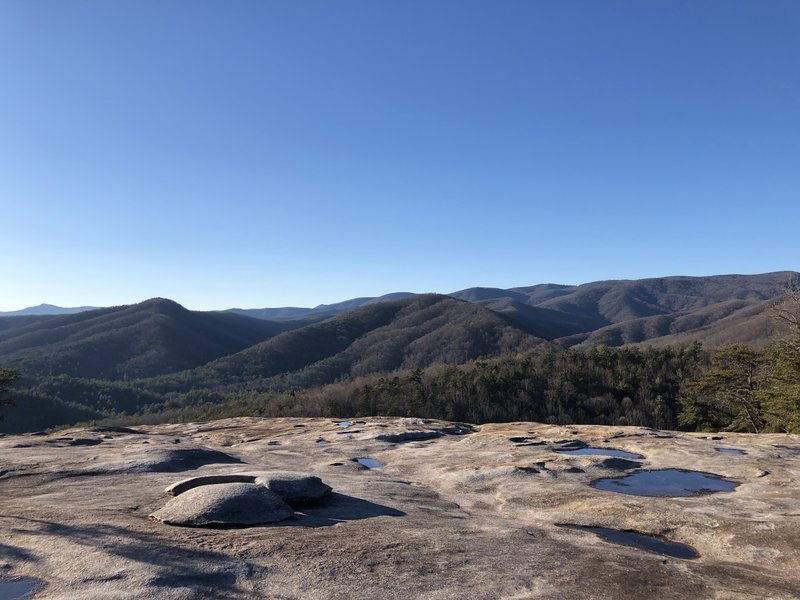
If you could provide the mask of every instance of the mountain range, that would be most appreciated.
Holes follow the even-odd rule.
[[[400,293],[355,299],[314,308],[269,308],[203,312],[191,311],[168,299],[153,299],[133,305],[89,310],[67,314],[25,315],[0,319],[0,364],[30,373],[116,380],[153,377],[201,367],[236,370],[236,366],[268,376],[292,372],[345,353],[349,376],[380,369],[463,361],[478,356],[549,342],[561,348],[602,344],[687,345],[695,340],[711,347],[739,340],[759,347],[778,335],[769,310],[798,274],[786,271],[759,275],[725,275],[705,277],[668,277],[638,280],[601,281],[575,286],[547,284],[507,289],[475,287],[445,295]]]
[[[184,403],[198,397],[215,402],[241,391],[285,391],[310,388],[375,375],[442,364],[457,365],[482,357],[521,353],[537,348],[558,350],[603,345],[685,346],[697,341],[709,349],[736,341],[759,347],[777,339],[781,333],[771,310],[799,274],[789,271],[756,275],[731,275],[595,282],[577,286],[546,284],[507,289],[474,287],[448,295],[399,293],[375,298],[366,297],[311,309],[289,308],[193,312],[168,299],[156,298],[133,305],[87,310],[70,314],[22,315],[0,319],[0,368],[18,368],[31,393],[42,401],[49,420],[33,420],[13,427],[38,427],[124,411],[130,413],[152,402],[166,407],[174,400]]]

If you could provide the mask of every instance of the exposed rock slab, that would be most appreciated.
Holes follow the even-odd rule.
[[[366,599],[389,596],[445,599],[693,598],[790,600],[800,598],[800,436],[725,434],[725,445],[746,450],[744,455],[724,455],[707,435],[660,431],[636,427],[560,426],[531,423],[486,424],[466,433],[389,445],[377,437],[420,431],[444,431],[451,423],[419,419],[368,418],[354,424],[351,438],[329,419],[235,419],[211,422],[136,427],[138,433],[82,430],[49,435],[5,436],[0,443],[0,575],[7,580],[35,579],[43,583],[35,598],[58,600],[121,598],[188,600],[211,598]],[[225,529],[166,526],[147,518],[190,493],[231,485],[260,485],[241,483],[203,485],[167,501],[163,488],[181,479],[266,472],[312,473],[336,490],[319,503],[298,506],[293,518],[263,526]],[[565,441],[600,447],[613,439],[613,447],[642,456],[640,469],[695,469],[741,483],[732,491],[689,497],[639,497],[593,489],[591,482],[614,475],[604,464],[607,456],[561,454]],[[688,561],[614,543],[585,530],[562,528],[559,524],[631,532],[693,547],[700,557]],[[352,458],[371,456],[386,466],[376,470],[362,469]],[[78,439],[102,436],[102,444],[70,447],[66,436]],[[198,454],[172,454],[171,450],[203,450]]]

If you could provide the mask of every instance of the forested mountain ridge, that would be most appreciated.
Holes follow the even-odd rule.
[[[32,316],[73,314],[96,309],[99,307],[88,306],[72,307],[62,307],[44,303],[36,306],[28,307],[20,310],[10,311],[0,311],[0,317]]]
[[[676,276],[635,280],[607,280],[578,285],[543,284],[505,289],[486,287],[469,288],[448,294],[454,298],[481,305],[503,315],[530,333],[568,347],[580,344],[604,343],[610,345],[651,342],[656,344],[702,342],[713,346],[732,341],[720,329],[737,330],[746,337],[740,340],[762,345],[770,340],[774,331],[763,327],[770,302],[780,297],[800,275],[792,270],[755,275],[720,275],[705,277]],[[298,308],[231,310],[259,318],[290,319],[300,316],[332,316],[358,307],[413,295],[405,292],[378,297],[361,298],[311,309]],[[722,326],[708,330],[716,321],[728,319]]]
[[[303,389],[311,391],[333,384],[375,398],[367,389],[344,385],[367,377],[379,382],[392,373],[410,372],[408,384],[392,397],[392,410],[402,410],[398,403],[409,393],[418,395],[415,372],[492,357],[531,355],[532,362],[522,359],[512,377],[523,377],[525,365],[541,360],[548,387],[563,396],[583,388],[589,396],[576,402],[602,403],[583,374],[572,382],[549,370],[562,365],[581,365],[583,352],[599,346],[640,346],[644,363],[667,364],[679,355],[646,350],[650,346],[687,348],[700,341],[706,350],[739,341],[766,350],[787,331],[776,323],[774,308],[796,273],[783,272],[752,276],[676,277],[631,281],[609,281],[577,286],[547,284],[515,289],[473,288],[448,296],[400,294],[401,298],[362,298],[334,306],[343,311],[327,318],[320,313],[272,321],[225,312],[196,312],[164,299],[61,316],[20,316],[0,319],[0,368],[18,369],[22,377],[16,387],[24,410],[12,411],[2,428],[11,431],[144,411],[149,413],[180,408],[182,414],[196,404],[229,402],[231,398],[261,398],[260,394],[279,394],[269,414],[285,414]],[[518,380],[519,388],[496,388],[489,377],[485,394],[508,390],[511,402],[538,398],[533,389],[544,381],[533,372]],[[587,408],[564,407],[546,417],[559,419],[591,413]],[[654,419],[652,409],[645,406],[618,415]],[[647,394],[625,387],[618,394],[646,404]],[[693,367],[702,368],[704,356],[693,351],[685,355]],[[636,355],[622,352],[622,364],[638,369]],[[461,374],[443,380],[442,386],[460,385]],[[475,414],[505,414],[506,408],[488,412],[483,404]],[[674,416],[676,383],[668,389],[673,398],[668,412]],[[439,410],[436,397],[429,396],[430,410]],[[472,371],[481,381],[490,375],[480,369]],[[556,352],[555,362],[549,362],[547,352]],[[352,406],[353,399],[332,406]],[[527,414],[537,414],[535,407],[526,407]],[[586,376],[597,374],[592,366]]]
[[[135,305],[100,309],[62,316],[17,317],[0,320],[0,360],[6,368],[18,368],[28,375],[62,374],[78,377],[110,379],[149,377],[199,366],[219,357],[236,352],[284,331],[291,326],[232,314],[193,312],[170,300],[153,299]]]
[[[238,308],[229,309],[225,311],[257,318],[280,321],[302,318],[312,318],[323,319],[364,306],[389,301],[415,296],[416,294],[404,292],[398,292],[378,297],[360,297],[333,304],[322,304],[313,308],[293,307],[244,309]]]
[[[742,341],[762,345],[771,340],[775,332],[767,324],[770,304],[785,294],[799,274],[791,270],[757,275],[722,275],[706,277],[691,277],[679,276],[633,280],[598,281],[577,286],[562,286],[547,284],[506,290],[487,288],[474,288],[457,292],[453,296],[476,301],[490,308],[502,311],[515,322],[532,324],[533,317],[548,328],[543,336],[567,347],[585,343],[615,346],[632,343],[667,343],[666,336],[681,336],[669,338],[675,343],[687,344],[696,341],[712,346],[733,341]],[[747,339],[729,339],[719,332],[723,329],[738,330]],[[532,317],[526,305],[542,310]],[[718,327],[713,326],[724,319],[728,319]]]
[[[314,386],[365,375],[405,368],[418,368],[438,364],[459,364],[480,356],[529,350],[546,342],[524,331],[503,317],[485,308],[444,296],[431,294],[367,305],[312,325],[286,332],[229,356],[223,357],[191,371],[160,379],[156,386],[160,389],[184,390],[204,386],[229,385],[245,381],[263,388],[283,389]]]
[[[332,344],[324,332],[371,314],[389,314],[398,303],[429,297],[404,293],[373,298],[361,298],[333,305],[321,305],[316,313],[287,312],[277,322],[226,312],[192,312],[169,300],[155,299],[134,305],[92,310],[69,315],[8,317],[0,320],[0,364],[31,374],[55,374],[104,379],[145,378],[196,368],[218,359],[224,365],[248,364],[257,354],[271,354],[269,376],[305,367],[311,362],[332,358],[323,352],[335,348],[337,354],[346,349]],[[710,348],[735,341],[761,346],[778,336],[769,309],[797,274],[790,271],[755,275],[727,275],[708,277],[671,277],[623,281],[604,281],[575,286],[548,284],[505,290],[494,288],[470,288],[449,295],[487,309],[502,319],[504,329],[513,326],[517,331],[507,339],[523,340],[528,336],[549,340],[562,347],[636,344],[687,344],[697,340]],[[355,367],[338,369],[358,375],[371,360],[388,368],[405,368],[415,362],[412,358],[393,362],[376,357],[365,340],[344,354]],[[440,348],[435,360],[450,362],[471,358],[474,352],[463,336],[454,335],[450,348]],[[250,348],[287,331],[311,328],[280,339],[265,348]],[[437,319],[453,317],[457,313],[444,311]],[[483,351],[494,354],[498,349],[490,344]],[[497,327],[499,322],[484,322],[485,328]],[[349,314],[361,315],[351,319],[334,320]],[[356,356],[359,351],[370,353],[368,357]],[[503,351],[515,350],[506,342]],[[356,340],[345,335],[349,345]],[[225,358],[244,351],[242,356]],[[341,311],[326,318],[330,311]]]

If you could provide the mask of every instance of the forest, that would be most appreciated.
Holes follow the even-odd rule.
[[[41,411],[73,408],[75,421],[121,424],[196,421],[236,416],[363,417],[376,415],[426,417],[474,423],[513,421],[533,421],[560,424],[638,425],[656,428],[707,431],[800,432],[800,342],[795,338],[757,350],[738,343],[707,352],[697,343],[685,348],[594,347],[587,350],[541,350],[477,359],[461,365],[439,365],[361,377],[314,388],[279,391],[238,390],[227,393],[211,389],[161,395],[126,383],[76,380],[63,376],[42,379],[19,400],[39,405]]]
[[[775,345],[758,352],[739,343],[706,353],[698,343],[685,349],[673,348],[650,349],[596,347],[588,350],[540,351],[475,360],[463,365],[444,365],[359,378],[317,388],[279,392],[239,392],[221,401],[196,402],[202,398],[177,397],[155,408],[114,422],[150,422],[203,420],[235,416],[364,417],[373,415],[426,417],[474,423],[513,421],[533,421],[560,424],[636,425],[664,429],[759,432],[800,432],[800,353],[792,345]]]

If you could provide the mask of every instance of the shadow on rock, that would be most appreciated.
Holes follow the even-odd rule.
[[[25,549],[2,543],[0,543],[0,559],[8,561],[19,561],[32,562],[38,560],[37,556]]]
[[[304,505],[300,511],[295,512],[295,519],[281,523],[277,526],[324,527],[330,526],[343,522],[352,521],[384,516],[399,517],[406,516],[405,512],[383,505],[359,498],[334,492],[320,505]]]
[[[172,541],[150,532],[143,532],[111,525],[71,525],[30,518],[15,518],[33,528],[25,531],[26,535],[59,537],[67,540],[76,547],[76,555],[81,554],[80,548],[92,549],[146,565],[152,576],[147,580],[150,587],[163,588],[163,592],[154,592],[161,597],[172,597],[171,590],[182,590],[180,597],[192,599],[250,597],[240,585],[251,576],[256,568],[252,563],[211,550],[183,547]],[[124,589],[126,574],[120,573],[107,577],[93,578],[86,580],[113,584],[118,591]]]

